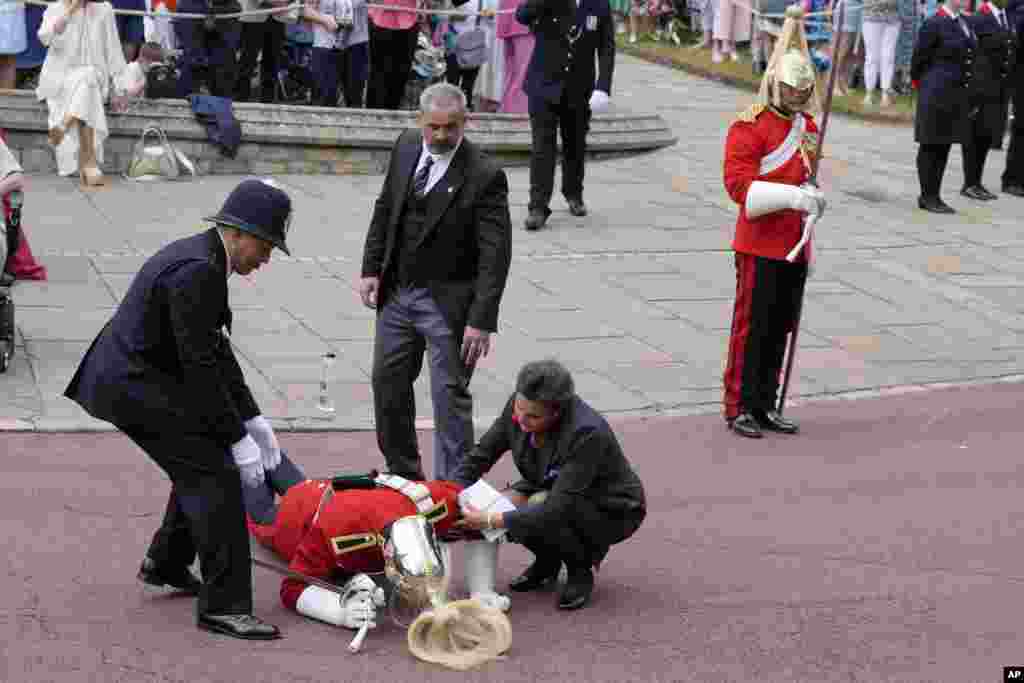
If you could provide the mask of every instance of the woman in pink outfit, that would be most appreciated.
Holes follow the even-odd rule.
[[[496,32],[497,40],[504,40],[505,68],[503,94],[500,112],[505,113],[528,114],[528,99],[522,87],[534,45],[534,37],[527,27],[517,21],[514,12],[521,0],[501,0]]]
[[[373,7],[369,9],[369,34],[370,72],[366,98],[366,107],[373,109],[399,109],[411,69],[420,29],[419,16],[415,11],[418,0],[376,0],[373,4],[395,6],[395,10]]]

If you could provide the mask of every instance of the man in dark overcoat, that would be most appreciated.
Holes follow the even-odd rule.
[[[1010,125],[1009,143],[1006,158],[1006,165],[1001,180],[1001,186],[1004,193],[1024,198],[1024,11],[1007,12],[1014,30],[1015,56],[1012,66],[1010,80],[1011,99],[1013,110],[1013,115]]]
[[[95,418],[111,422],[154,460],[169,476],[172,487],[163,522],[153,539],[138,576],[149,585],[166,586],[198,595],[197,616],[199,628],[247,639],[279,638],[278,628],[252,616],[251,560],[241,486],[262,486],[266,471],[275,469],[281,461],[280,446],[267,420],[262,417],[223,329],[230,333],[233,318],[228,299],[228,277],[233,273],[248,275],[269,261],[274,246],[288,254],[285,239],[291,216],[291,200],[273,181],[245,180],[232,191],[219,213],[208,218],[216,227],[167,245],[143,263],[116,311],[89,348],[65,393]],[[198,553],[203,583],[188,570]]]
[[[936,213],[955,213],[954,209],[941,199],[940,190],[951,146],[966,141],[970,128],[970,100],[967,87],[972,80],[976,39],[967,19],[959,13],[961,0],[948,0],[922,25],[911,63],[911,80],[918,93],[915,121],[915,140],[919,145],[917,164],[921,192],[917,203],[921,209]]]
[[[583,216],[588,212],[583,201],[584,160],[586,149],[586,138],[592,113],[604,110],[609,104],[615,53],[615,30],[608,0],[526,0],[516,11],[517,22],[529,27],[536,39],[524,83],[524,90],[527,95],[532,135],[529,212],[525,224],[526,230],[537,230],[543,226],[551,212],[549,206],[553,192],[555,167],[558,154],[557,137],[560,129],[562,140],[562,191],[572,215]]]

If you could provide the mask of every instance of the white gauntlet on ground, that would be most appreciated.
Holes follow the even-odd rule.
[[[281,462],[280,446],[269,422],[260,414],[244,422],[246,430],[258,445],[261,453],[264,470],[274,470]]]
[[[498,543],[483,540],[463,542],[463,549],[465,566],[464,570],[465,578],[471,599],[475,600],[484,606],[504,612],[510,609],[510,597],[495,592],[495,584],[498,550]]]
[[[382,589],[377,586],[367,574],[356,574],[343,587],[344,595],[339,595],[318,586],[307,586],[300,595],[296,605],[297,611],[305,616],[331,624],[355,630],[361,627],[365,624],[372,628],[376,626],[376,609],[385,605],[385,597]]]
[[[754,181],[748,189],[745,204],[747,218],[756,218],[782,210],[791,209],[820,217],[824,212],[826,205],[824,194],[815,186],[808,184],[799,186],[761,181]]]
[[[265,475],[260,447],[249,434],[231,446],[231,451],[233,459],[240,471],[243,485],[250,487],[262,486],[265,481]]]

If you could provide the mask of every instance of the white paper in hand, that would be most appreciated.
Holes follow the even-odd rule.
[[[468,505],[485,514],[490,513],[501,513],[516,510],[515,506],[509,499],[483,479],[479,479],[476,483],[459,493],[458,498],[460,505]],[[481,534],[489,541],[494,541],[500,538],[506,533],[507,529],[484,529]]]

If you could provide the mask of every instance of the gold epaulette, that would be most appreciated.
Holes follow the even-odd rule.
[[[736,120],[748,123],[753,123],[756,119],[766,108],[765,104],[755,103],[737,115]]]

